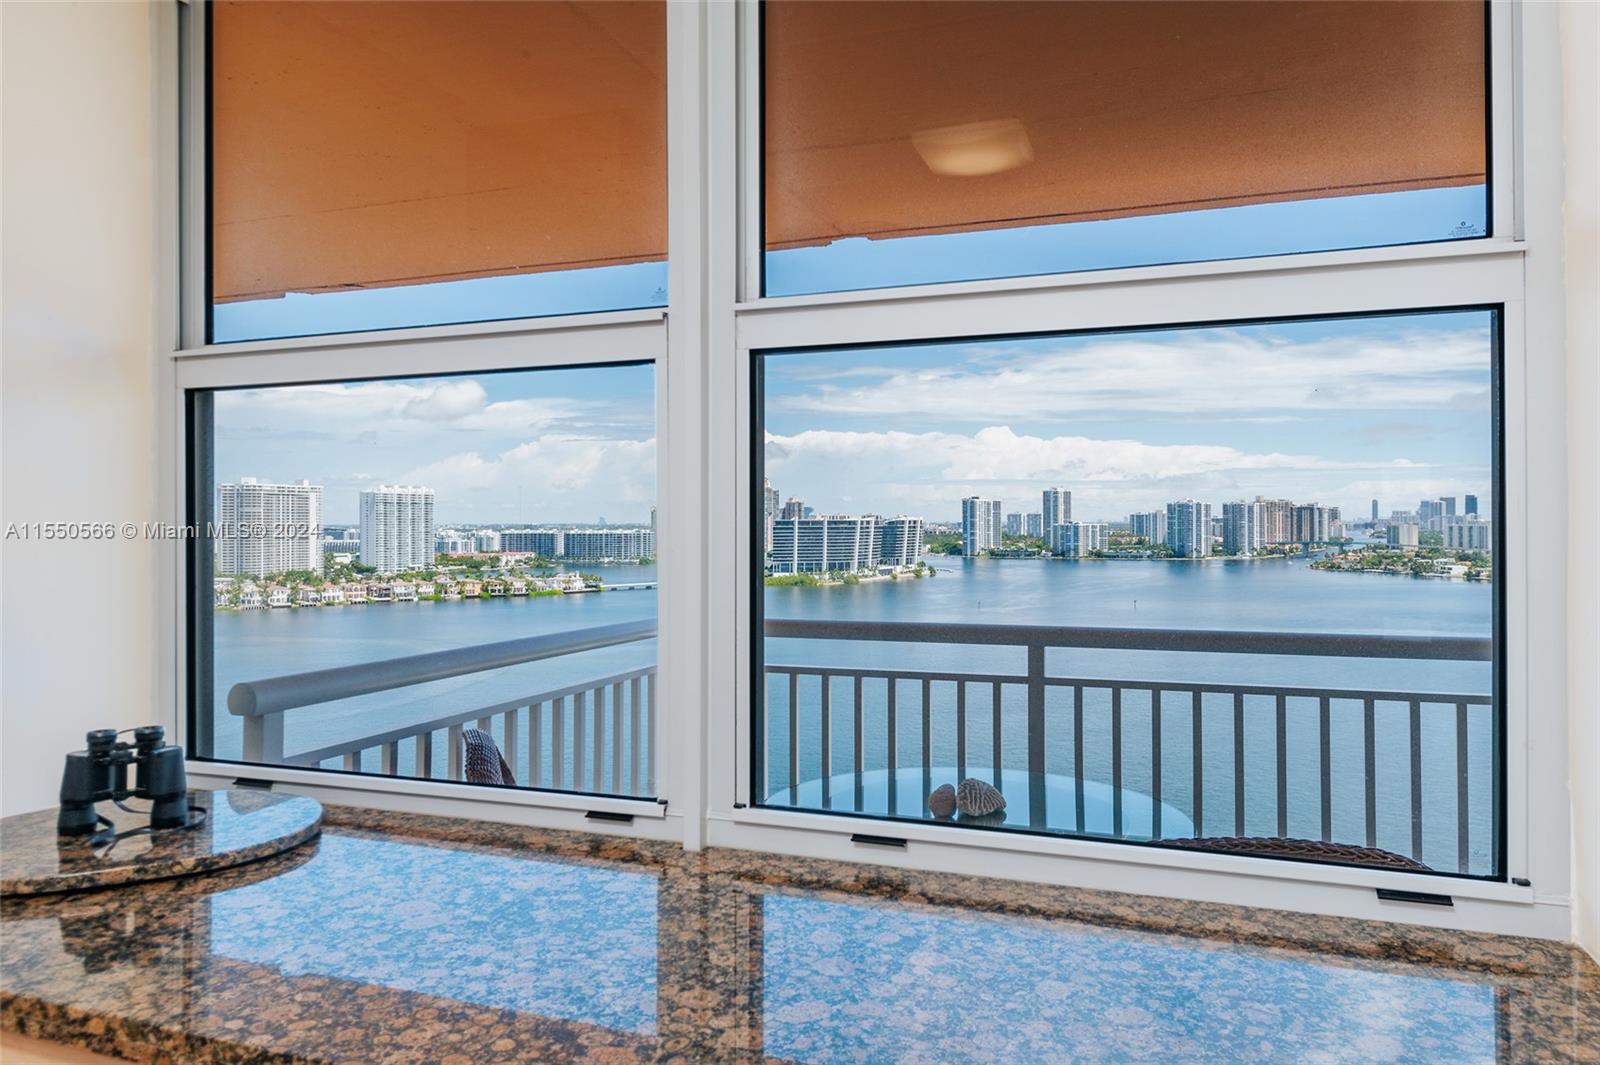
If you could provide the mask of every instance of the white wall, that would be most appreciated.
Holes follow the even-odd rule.
[[[144,3],[5,3],[0,3],[0,106],[3,110],[3,155],[0,170],[0,530],[16,521],[153,521],[156,509],[155,391],[151,359],[153,162],[150,11]],[[151,718],[156,659],[152,629],[155,553],[143,540],[43,542],[6,538],[0,551],[0,812],[7,814],[54,805],[63,752],[78,747],[90,727],[127,727]]]
[[[1600,285],[1600,84],[1596,76],[1596,59],[1600,54],[1600,6],[1588,2],[1562,5],[1562,32],[1566,189],[1565,203],[1568,471],[1569,487],[1568,611],[1570,768],[1572,799],[1574,932],[1577,941],[1600,959],[1600,551],[1595,535],[1600,526]]]

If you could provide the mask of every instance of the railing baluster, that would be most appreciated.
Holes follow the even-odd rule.
[[[1234,721],[1233,729],[1234,751],[1234,772],[1235,836],[1245,836],[1245,781],[1244,758],[1244,696],[1242,692],[1235,692],[1233,705]]]
[[[1192,729],[1192,786],[1194,817],[1194,826],[1197,837],[1204,836],[1204,774],[1203,695],[1197,688],[1192,694],[1191,707]]]
[[[575,791],[585,791],[585,752],[586,748],[588,700],[586,691],[576,692],[573,698],[573,730],[571,788]]]
[[[1330,842],[1332,838],[1331,774],[1331,718],[1330,699],[1324,694],[1319,701],[1319,743],[1321,840]]]
[[[1076,830],[1082,834],[1085,830],[1084,754],[1083,746],[1084,740],[1084,689],[1082,685],[1074,685],[1074,797]]]
[[[551,772],[553,789],[564,789],[566,777],[565,766],[565,717],[570,698],[565,696],[552,702]]]
[[[612,773],[610,786],[611,794],[623,794],[624,739],[623,722],[624,707],[623,684],[620,680],[613,684],[611,696],[612,714],[611,740],[612,748]]]
[[[895,678],[891,677],[887,679],[887,757],[888,769],[887,796],[887,812],[891,815],[898,814],[898,751],[897,728],[897,686]]]
[[[1410,744],[1411,809],[1412,819],[1411,846],[1413,858],[1421,862],[1422,842],[1421,759],[1421,710],[1419,701],[1411,700],[1409,704]]]
[[[1456,706],[1457,815],[1458,872],[1469,873],[1469,833],[1468,810],[1469,780],[1467,726],[1467,704],[1459,701]]]
[[[1114,684],[1111,689],[1112,702],[1111,717],[1113,826],[1113,835],[1120,838],[1122,834],[1122,819],[1123,811],[1121,746],[1122,742],[1122,687]]]
[[[798,757],[799,746],[798,729],[799,725],[798,708],[798,670],[791,670],[788,675],[788,771],[789,799],[791,806],[798,803],[799,766]]]
[[[965,680],[957,680],[956,685],[956,745],[957,775],[958,781],[966,778],[967,756],[966,686]]]
[[[414,744],[415,775],[421,779],[432,779],[432,753],[434,732],[430,730],[415,737]]]
[[[1027,649],[1027,741],[1029,804],[1029,826],[1035,828],[1044,828],[1046,823],[1045,684],[1045,647],[1041,644],[1030,644]]]
[[[605,767],[604,748],[605,688],[599,685],[591,691],[593,696],[591,709],[593,730],[592,739],[592,778],[590,790],[595,793],[605,792],[604,777]]]
[[[464,779],[464,753],[462,745],[463,725],[455,724],[448,727],[447,732],[447,751],[448,779],[455,781],[460,781]]]
[[[831,676],[824,671],[820,676],[821,687],[820,700],[821,751],[820,756],[821,788],[821,807],[828,810],[831,806]]]
[[[1377,847],[1375,709],[1374,700],[1366,697],[1363,701],[1364,757],[1364,802],[1366,846],[1373,848]]]
[[[398,741],[390,741],[380,746],[380,767],[383,775],[394,776],[398,775],[398,751],[399,745]]]
[[[476,726],[479,730],[492,735],[491,726],[492,722],[490,717],[486,716],[479,716],[476,721]]]
[[[629,795],[639,795],[641,751],[642,744],[641,725],[642,677],[634,677],[630,682],[629,713]]]
[[[539,787],[543,779],[542,760],[542,729],[543,703],[534,703],[529,709],[528,752],[528,774],[530,786]]]
[[[1002,731],[1003,699],[1002,683],[997,681],[992,684],[992,723],[993,783],[998,789],[1003,785],[1003,754]]]
[[[1276,696],[1275,714],[1277,835],[1281,838],[1288,836],[1287,782],[1287,720],[1286,697],[1281,693]]]
[[[653,671],[648,674],[646,687],[647,691],[647,755],[645,767],[646,777],[646,797],[654,797],[656,792],[657,714],[657,674]]]
[[[348,772],[359,772],[361,769],[361,751],[358,750],[349,752],[344,755],[343,762],[344,770]]]
[[[519,773],[518,731],[520,708],[514,708],[503,714],[504,756],[514,779],[525,779],[524,775]]]
[[[864,757],[863,750],[864,740],[863,678],[858,672],[854,677],[854,740],[853,763],[854,785],[854,812],[862,812],[864,802],[863,787]]]
[[[1151,705],[1151,752],[1152,782],[1151,786],[1152,816],[1151,839],[1160,839],[1162,835],[1161,815],[1162,799],[1162,693],[1160,689],[1152,689],[1150,693]]]
[[[927,798],[931,788],[931,761],[932,757],[931,736],[931,681],[925,677],[921,686],[921,737],[922,759],[922,817],[929,817]]]

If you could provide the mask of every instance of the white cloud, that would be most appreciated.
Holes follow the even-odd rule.
[[[407,402],[401,409],[401,415],[431,421],[453,421],[481,411],[487,403],[487,395],[481,383],[471,379],[452,379],[436,383],[424,394]]]
[[[485,458],[477,451],[459,453],[406,471],[403,481],[433,487],[439,499],[438,510],[445,521],[460,515],[492,520],[549,521],[584,520],[608,511],[624,520],[641,520],[655,500],[655,439],[630,440],[550,433]]]
[[[773,410],[873,416],[916,415],[964,421],[1055,418],[1065,413],[1120,411],[1221,414],[1247,411],[1365,410],[1431,408],[1486,409],[1488,400],[1488,339],[1484,330],[1384,332],[1301,341],[1245,330],[1216,329],[1170,337],[1107,337],[1048,350],[1034,343],[968,349],[960,366],[891,371],[882,380],[865,384],[808,383],[804,394],[782,395],[782,359],[768,367],[778,385],[769,401]]]

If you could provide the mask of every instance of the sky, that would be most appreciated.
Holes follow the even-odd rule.
[[[1217,503],[1260,494],[1340,506],[1347,516],[1365,517],[1375,496],[1384,515],[1440,494],[1490,496],[1491,315],[1471,313],[853,349],[767,357],[766,468],[777,489],[825,512],[909,513],[955,521],[964,495],[1000,497],[1007,511],[1037,511],[1042,487],[1072,489],[1077,519],[1112,520],[1189,496]],[[438,523],[644,522],[654,498],[654,374],[640,366],[304,386],[219,393],[216,424],[218,478],[309,479],[324,486],[325,522],[354,522],[359,489],[385,481],[434,487]],[[1475,186],[1257,205],[1145,217],[883,240],[851,239],[766,255],[767,292],[776,295],[1482,236],[1487,231],[1485,188]],[[665,262],[218,304],[212,329],[218,342],[662,305],[667,300]]]

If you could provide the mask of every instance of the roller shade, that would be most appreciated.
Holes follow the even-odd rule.
[[[212,287],[218,301],[662,260],[666,254],[665,7],[661,2],[252,2],[212,6]]]
[[[891,3],[775,0],[764,7],[765,242],[772,249],[821,244],[847,237],[889,237],[1152,214],[1266,202],[1485,183],[1485,6],[1478,2],[1023,2]]]

